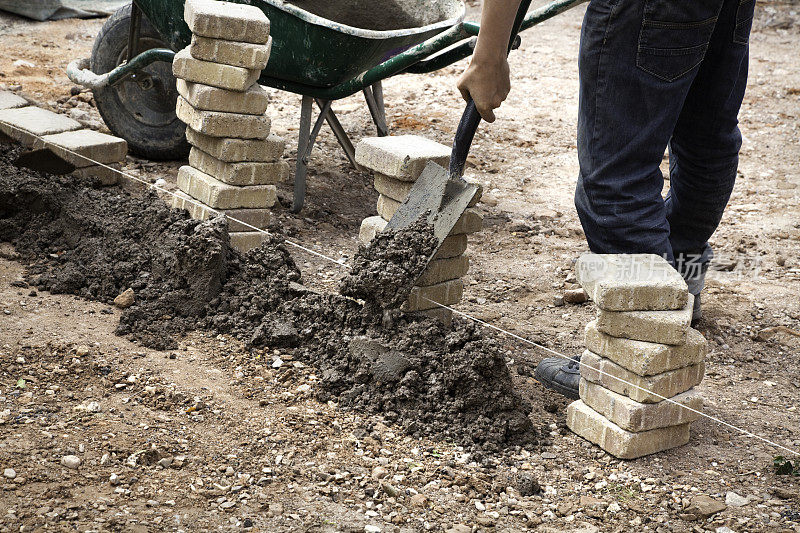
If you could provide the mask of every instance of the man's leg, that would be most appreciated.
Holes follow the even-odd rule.
[[[581,35],[579,66],[580,77],[578,143],[580,170],[575,199],[576,207],[591,250],[597,253],[655,253],[673,261],[669,222],[662,194],[664,182],[660,167],[663,155],[704,57],[723,3],[739,0],[591,0],[587,8]],[[544,384],[562,392],[567,386],[577,398],[578,373],[575,363],[546,359],[537,367],[536,376]]]
[[[675,257],[675,265],[687,281],[690,291],[696,296],[695,319],[700,317],[699,294],[703,287],[708,263],[713,256],[708,240],[717,228],[734,186],[741,140],[737,118],[745,90],[748,68],[748,48],[747,44],[755,1],[745,2],[726,2],[716,25],[706,57],[688,94],[670,143],[670,190],[665,203],[670,230],[670,241]]]

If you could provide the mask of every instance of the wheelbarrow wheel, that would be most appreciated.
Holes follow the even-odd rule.
[[[185,125],[176,117],[175,108],[178,94],[170,63],[156,62],[142,69],[145,75],[134,81],[129,77],[113,86],[107,86],[93,91],[98,110],[111,132],[127,141],[131,153],[144,158],[156,160],[172,160],[185,158],[190,148],[185,137]],[[128,38],[131,18],[131,5],[118,9],[105,23],[95,41],[91,57],[91,71],[100,74],[109,72],[127,59]],[[149,49],[167,47],[144,16],[142,14],[138,49],[138,53]]]

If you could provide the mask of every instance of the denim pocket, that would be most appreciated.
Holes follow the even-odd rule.
[[[755,4],[755,0],[740,0],[737,10],[736,21],[736,25],[734,31],[733,42],[746,45],[748,44],[751,29],[754,16]]]
[[[674,81],[696,68],[704,58],[723,0],[646,0],[637,51],[637,67],[660,79],[670,82]]]

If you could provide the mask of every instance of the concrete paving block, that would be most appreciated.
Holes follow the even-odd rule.
[[[35,140],[32,149],[42,149],[46,148],[61,158],[70,162],[78,168],[93,166],[97,166],[98,163],[107,164],[124,161],[127,154],[127,144],[125,140],[114,136],[87,129],[83,129],[44,136]]]
[[[271,220],[271,211],[267,208],[237,209],[227,209],[213,210],[205,204],[194,199],[182,191],[178,191],[172,200],[172,207],[187,210],[192,218],[199,220],[207,220],[215,217],[219,213],[226,215],[228,222],[228,228],[229,232],[254,232],[254,227],[260,229],[267,229]]]
[[[249,231],[245,232],[229,232],[230,244],[233,248],[244,254],[256,247],[260,246],[267,236],[263,233],[254,231]]]
[[[612,336],[644,341],[675,345],[684,343],[686,339],[686,333],[691,323],[694,299],[693,295],[689,294],[686,306],[681,310],[661,311],[608,311],[600,309],[597,315],[597,328],[601,331]]]
[[[637,402],[646,403],[658,403],[664,398],[670,398],[687,391],[701,382],[705,372],[705,366],[704,362],[650,376],[641,376],[628,370],[608,359],[586,350],[581,357],[581,377],[622,395],[626,396]]]
[[[651,311],[684,309],[688,299],[687,285],[679,273],[662,257],[652,254],[583,254],[576,263],[576,274],[578,281],[599,308],[610,311]]]
[[[483,183],[477,179],[472,177],[464,177],[463,179],[468,183],[475,185],[477,187],[477,191],[468,205],[468,207],[472,207],[479,203],[481,198],[483,194]]]
[[[216,39],[262,44],[268,41],[270,30],[270,21],[260,9],[254,6],[213,0],[187,0],[184,7],[184,19],[189,27],[193,34]]]
[[[229,163],[219,160],[197,148],[193,147],[190,152],[189,159],[189,165],[227,184],[244,186],[249,185],[273,185],[285,180],[289,172],[289,166],[285,161],[269,162],[251,162]]]
[[[0,90],[0,110],[6,109],[10,109],[28,106],[29,105],[27,100],[9,91],[4,91]]]
[[[272,41],[271,36],[266,44],[258,44],[209,38],[194,34],[189,48],[192,57],[201,60],[252,69],[262,70],[266,67],[271,51]]]
[[[378,213],[384,220],[389,221],[394,214],[399,208],[402,202],[397,201],[383,195],[379,195],[376,207]]]
[[[478,232],[482,229],[483,217],[477,209],[473,208],[468,208],[455,224],[449,235],[449,236],[474,233]]]
[[[621,459],[634,459],[683,445],[689,442],[690,434],[690,424],[686,424],[651,430],[637,433],[626,431],[589,407],[581,400],[576,400],[567,407],[567,425],[574,433],[599,446],[604,450],[614,456]]]
[[[179,93],[194,109],[253,115],[264,115],[268,105],[268,95],[262,86],[256,83],[244,92],[232,91],[198,83],[187,82],[181,79],[176,79],[176,86]]]
[[[694,411],[701,411],[703,406],[703,399],[700,393],[693,389],[661,402],[645,404],[637,402],[625,396],[605,388],[598,384],[582,379],[579,386],[579,394],[584,403],[626,431],[639,432],[691,423],[699,418],[700,414]]]
[[[692,365],[698,364],[703,361],[707,353],[707,343],[704,337],[697,330],[690,328],[687,333],[686,343],[682,345],[668,345],[614,337],[599,331],[596,326],[596,321],[592,321],[585,327],[585,345],[588,350],[612,361],[626,369],[641,376],[651,376]]]
[[[37,137],[81,129],[83,126],[78,122],[66,116],[33,106],[0,110],[0,131],[28,147],[32,147]]]
[[[415,282],[415,286],[430,286],[447,281],[461,278],[468,272],[469,266],[469,255],[462,255],[452,258],[435,260],[431,260],[422,275]]]
[[[200,171],[189,166],[183,166],[179,169],[177,183],[179,188],[184,192],[214,209],[264,208],[273,206],[277,200],[276,189],[275,185],[263,185],[243,187],[226,184]]]
[[[198,110],[194,108],[182,97],[178,96],[176,111],[177,117],[192,129],[209,136],[248,139],[267,139],[271,126],[271,119],[266,115],[247,115],[231,113]]]
[[[448,309],[440,308],[435,309],[431,309],[418,312],[440,321],[446,328],[450,328],[452,324],[453,315],[453,311]]]
[[[190,54],[187,47],[176,54],[173,60],[173,76],[191,82],[212,86],[233,91],[246,91],[257,81],[261,71],[256,69],[249,69],[194,59]]]
[[[375,172],[373,182],[375,190],[382,195],[399,202],[404,201],[414,184],[414,182],[400,180]]]
[[[445,238],[436,254],[434,255],[433,260],[446,259],[462,255],[467,250],[467,235],[463,234],[451,235]]]
[[[412,290],[407,302],[403,306],[403,311],[417,311],[440,308],[435,302],[445,305],[452,305],[459,302],[463,294],[463,280],[457,279],[434,285],[423,287],[414,287]]]
[[[71,174],[79,177],[91,179],[103,186],[108,186],[118,184],[120,179],[119,166],[118,164],[112,164],[106,166],[96,165],[80,168],[78,168]]]
[[[238,139],[226,137],[215,137],[203,134],[187,127],[186,134],[188,142],[199,149],[222,161],[229,162],[275,162],[284,154],[286,144],[285,140],[275,134],[271,134],[265,139]]]
[[[357,162],[370,170],[392,178],[413,182],[417,179],[427,163],[432,161],[446,168],[449,163],[451,148],[420,136],[412,135],[401,135],[399,136],[378,137],[365,139],[357,144],[355,157]]]
[[[360,243],[366,245],[381,231],[385,228],[388,222],[379,216],[373,216],[364,219],[360,227],[358,239]]]

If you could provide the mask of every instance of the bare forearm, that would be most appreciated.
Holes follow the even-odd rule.
[[[482,62],[487,61],[497,61],[502,57],[506,57],[512,26],[521,0],[484,0],[481,18],[480,30],[472,61]]]

